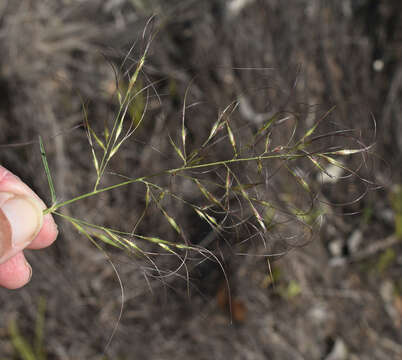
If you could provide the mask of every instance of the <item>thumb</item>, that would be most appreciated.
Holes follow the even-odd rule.
[[[42,227],[43,219],[42,207],[38,200],[27,195],[23,195],[6,192],[0,192],[0,264],[3,263],[25,248],[36,236]]]

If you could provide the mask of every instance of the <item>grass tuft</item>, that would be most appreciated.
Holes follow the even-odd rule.
[[[44,337],[45,319],[46,303],[45,299],[41,298],[39,300],[36,319],[33,346],[28,340],[20,331],[16,318],[13,318],[10,320],[8,328],[12,344],[18,357],[23,360],[46,360],[47,358],[44,345]]]

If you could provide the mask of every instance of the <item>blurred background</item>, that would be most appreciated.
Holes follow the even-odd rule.
[[[148,103],[143,125],[112,162],[110,169],[128,176],[140,176],[180,164],[166,134],[179,140],[184,96],[191,83],[188,100],[192,105],[186,115],[190,146],[198,146],[206,137],[220,113],[232,100],[241,99],[233,117],[238,141],[256,131],[266,118],[279,111],[298,115],[297,135],[307,131],[323,113],[336,106],[323,132],[338,129],[359,129],[365,144],[375,143],[374,160],[366,173],[384,188],[363,192],[360,178],[342,181],[310,175],[310,182],[319,184],[321,204],[325,204],[325,215],[314,236],[289,243],[275,235],[265,254],[253,239],[242,248],[243,257],[232,246],[220,245],[227,282],[218,264],[189,262],[190,280],[176,270],[177,260],[161,255],[152,257],[165,276],[159,279],[147,259],[134,257],[112,249],[107,249],[124,285],[126,300],[120,321],[121,290],[112,267],[98,249],[59,218],[60,237],[50,249],[26,254],[35,271],[31,283],[19,291],[0,290],[0,359],[8,359],[274,359],[402,359],[402,174],[401,170],[402,150],[402,2],[398,0],[281,1],[273,0],[0,0],[0,163],[16,173],[50,203],[46,178],[43,172],[37,139],[39,134],[44,138],[59,202],[88,191],[95,177],[82,116],[82,105],[85,101],[93,128],[100,133],[116,110],[114,69],[133,70],[151,35],[155,33],[138,86],[150,89],[148,97],[140,97],[131,111],[140,113]],[[66,214],[118,228],[130,228],[145,206],[140,188],[128,187],[65,208]],[[191,242],[216,246],[218,240],[210,236],[204,223],[173,202],[168,209],[188,230]],[[142,222],[142,230],[170,234],[165,221],[150,212]],[[272,192],[297,195],[278,171],[272,178]],[[285,126],[273,132],[273,142],[285,146],[294,128]],[[187,191],[184,180],[170,179],[160,180],[179,193]],[[204,157],[212,159],[226,154],[219,145],[209,148]],[[271,274],[266,264],[269,251],[287,254],[270,260]],[[105,353],[105,348],[118,320],[119,326]],[[228,296],[227,281],[232,291]]]

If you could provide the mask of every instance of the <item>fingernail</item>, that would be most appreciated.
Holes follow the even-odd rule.
[[[29,282],[31,280],[32,276],[32,271],[33,273],[31,265],[26,261],[26,266],[28,267],[29,271],[29,276],[27,282]]]
[[[11,247],[19,247],[32,241],[41,228],[43,220],[43,214],[39,203],[34,199],[29,198],[26,196],[9,194],[12,195],[0,205],[0,209],[9,223],[11,232]],[[1,193],[0,198],[7,196],[7,193]]]

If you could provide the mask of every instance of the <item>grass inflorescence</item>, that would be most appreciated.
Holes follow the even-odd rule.
[[[196,147],[190,138],[187,123],[189,86],[185,96],[177,136],[168,135],[172,151],[177,161],[177,166],[134,177],[118,174],[119,181],[103,187],[102,181],[106,174],[116,174],[110,168],[110,163],[127,141],[134,136],[146,118],[149,90],[152,86],[140,86],[149,47],[148,43],[124,87],[116,83],[116,95],[118,109],[110,127],[106,123],[102,133],[96,132],[84,104],[83,108],[84,122],[94,169],[96,176],[90,191],[63,201],[58,202],[42,139],[39,144],[53,204],[43,213],[50,213],[71,223],[75,229],[100,248],[105,244],[147,259],[157,268],[154,259],[155,251],[150,252],[144,246],[145,242],[159,248],[159,252],[175,256],[181,260],[177,269],[185,269],[188,278],[186,260],[196,253],[206,259],[218,262],[224,272],[221,246],[210,247],[212,241],[231,246],[239,254],[249,253],[245,245],[252,240],[257,240],[264,250],[259,255],[270,257],[282,255],[290,246],[304,244],[310,240],[325,211],[320,205],[320,188],[317,184],[317,174],[331,178],[335,177],[327,170],[330,166],[342,169],[340,180],[356,177],[363,185],[362,195],[375,184],[359,174],[368,166],[368,156],[372,146],[365,146],[358,135],[358,130],[335,130],[325,133],[319,132],[320,125],[332,117],[333,108],[317,117],[313,125],[300,133],[300,120],[297,114],[279,110],[269,116],[256,128],[234,121],[241,101],[235,100],[224,108],[210,127],[207,136]],[[134,184],[142,186],[144,208],[129,232],[93,223],[65,214],[61,209],[102,193],[117,190]],[[210,236],[195,242],[179,219],[166,204],[167,198],[180,204],[210,228]],[[161,236],[153,233],[145,234],[141,224],[148,215],[151,207],[157,211],[172,233]],[[161,178],[180,178],[188,188],[185,192],[177,191],[157,180]],[[283,249],[275,250],[270,242],[278,239],[287,244]],[[210,157],[212,148],[218,148],[216,159]],[[289,134],[285,142],[280,132]],[[333,139],[347,140],[338,142]]]

